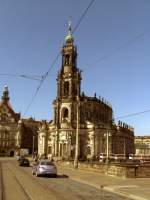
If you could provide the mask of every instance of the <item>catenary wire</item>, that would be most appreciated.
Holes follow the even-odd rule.
[[[29,79],[39,81],[42,79],[42,76],[36,76],[32,75],[31,77],[31,75],[27,75],[15,74],[0,74],[0,76],[8,76],[22,78]]]
[[[72,32],[74,33],[77,29],[85,16],[90,8],[94,2],[96,0],[92,0],[89,4],[88,6],[83,13],[79,19],[77,23]]]
[[[40,83],[37,88],[32,98],[24,112],[23,116],[23,118],[25,114],[26,114],[33,102],[38,93],[38,92],[40,89],[43,83],[47,77],[52,68],[53,68],[59,57],[59,53],[58,53],[54,60],[52,64],[41,80]],[[91,7],[95,0],[92,0],[88,5],[79,19],[77,23],[77,24],[73,30],[73,32],[75,32],[81,23],[81,22],[84,18],[88,12],[89,8]]]
[[[21,78],[29,79],[33,80],[40,81],[42,80],[44,76],[42,75],[29,75],[21,74],[23,75],[19,74],[9,74],[3,73],[5,74],[0,74],[0,76],[7,76]],[[49,74],[49,76],[55,76],[56,78],[56,74]]]
[[[49,69],[45,74],[40,81],[40,83],[37,88],[32,98],[25,111],[23,115],[24,116],[32,104],[34,100],[37,95],[39,90],[40,90],[41,86],[46,78],[49,72],[55,64],[57,62],[59,55],[59,53],[53,62],[51,66],[51,68],[49,68]]]
[[[143,37],[148,33],[146,32],[150,32],[149,30],[147,31],[145,31],[136,35],[135,37],[128,41],[116,48],[111,52],[108,54],[101,57],[96,60],[98,61],[96,61],[92,64],[88,64],[88,67],[83,68],[84,72],[85,71],[92,65],[92,66],[97,64],[107,59],[116,53],[120,51],[120,50],[133,44],[137,41]]]
[[[120,116],[115,118],[115,120],[118,119],[126,118],[135,116],[140,115],[145,113],[150,112],[150,109],[142,111],[135,113],[133,113],[125,115]]]
[[[95,62],[98,63],[110,57],[117,52],[126,47],[131,45],[144,36],[145,36],[146,32],[143,32],[141,33],[137,35],[136,35],[134,39],[130,40],[118,47],[112,52],[111,53],[100,58]],[[25,114],[31,105],[39,90],[44,81],[49,74],[49,73],[57,61],[59,57],[59,54],[57,54],[57,55],[51,66],[47,72],[46,72],[44,76],[40,76],[43,78],[40,81],[40,83],[34,95],[31,100],[31,102],[28,106],[25,112]],[[81,16],[78,22],[74,28],[72,32],[74,33],[75,32],[82,21],[84,17],[87,13],[90,7],[91,7],[95,0],[92,0]],[[132,113],[127,115],[123,115],[115,118],[115,120],[118,119],[126,118],[131,117],[138,115],[145,114],[143,113],[150,112],[150,110],[146,110],[144,111],[139,112],[135,113]],[[24,77],[25,78],[26,78],[25,74]],[[85,69],[87,69],[86,67]],[[23,78],[23,75],[22,76]]]

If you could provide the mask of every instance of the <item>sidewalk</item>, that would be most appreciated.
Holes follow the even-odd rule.
[[[138,200],[150,200],[150,178],[122,178],[104,175],[97,172],[93,172],[86,170],[81,170],[72,168],[68,166],[60,166],[59,164],[58,169],[58,174],[63,174],[68,175],[70,179],[78,181],[95,187],[99,189],[102,189],[125,196],[131,199]]]

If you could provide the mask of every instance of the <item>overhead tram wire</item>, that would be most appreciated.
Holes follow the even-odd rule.
[[[79,19],[77,23],[72,32],[74,33],[77,29],[85,16],[90,8],[94,2],[96,0],[92,0],[87,7]]]
[[[116,120],[124,118],[132,117],[143,114],[149,112],[150,112],[150,109],[147,110],[135,113],[133,113],[125,115],[120,116],[115,118],[115,120],[118,119]]]
[[[50,71],[53,67],[57,61],[59,57],[59,54],[58,54],[52,64],[48,71],[46,72],[44,76],[42,76],[42,79],[41,79],[39,84],[32,98],[25,111],[23,115],[23,118],[24,116],[32,104],[34,100],[38,93],[38,92],[40,89],[43,83],[48,75]]]
[[[33,76],[29,75],[25,75],[13,74],[9,74],[3,73],[5,74],[0,74],[0,76],[9,76],[13,77],[24,78],[33,80],[40,81],[42,78],[42,76],[35,76],[31,75]]]
[[[53,62],[52,63],[52,64],[49,69],[45,74],[40,82],[39,86],[37,87],[36,91],[27,107],[23,115],[24,118],[24,114],[25,115],[32,104],[34,100],[38,93],[38,92],[40,89],[43,83],[47,77],[52,68],[53,68],[59,57],[60,53],[58,53]],[[75,32],[81,23],[84,18],[88,12],[89,8],[91,7],[95,0],[91,0],[89,4],[88,5],[79,19],[74,29],[73,28],[73,33]]]
[[[150,31],[145,31],[143,32],[138,34],[133,38],[130,40],[129,40],[123,44],[118,47],[117,47],[111,52],[106,55],[103,56],[98,59],[97,58],[97,62],[96,60],[93,64],[88,64],[88,67],[85,68],[82,70],[86,71],[87,69],[88,68],[92,65],[94,65],[98,64],[103,61],[107,59],[113,55],[118,52],[122,49],[124,49],[124,48],[129,46],[131,45],[146,35],[147,32],[150,32]]]
[[[142,38],[142,37],[146,35],[147,32],[150,32],[150,31],[145,31],[135,36],[135,38],[132,38],[134,39],[128,41],[124,44],[114,50],[114,51],[107,55],[105,55],[98,59],[95,63],[96,64],[101,62],[106,59],[110,57],[117,52],[122,49],[133,44],[134,43],[138,40]],[[150,112],[150,108],[149,110],[141,111],[142,112],[133,113],[125,115],[124,115],[114,118],[116,121],[116,119],[120,119],[124,118],[131,117],[138,115],[144,114],[145,113]],[[84,70],[85,71],[87,68],[84,69]]]

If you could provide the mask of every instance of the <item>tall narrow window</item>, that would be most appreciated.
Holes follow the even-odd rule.
[[[62,113],[62,122],[64,122],[68,121],[68,117],[69,113],[67,108],[63,108]]]
[[[64,95],[67,96],[69,95],[69,82],[67,80],[64,84]]]
[[[65,58],[65,65],[69,65],[70,55],[68,53]]]

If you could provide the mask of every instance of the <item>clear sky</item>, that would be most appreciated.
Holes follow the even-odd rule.
[[[150,15],[150,0],[95,0],[95,1],[82,21],[74,34],[75,43],[78,48],[78,67],[83,71],[82,76],[83,78],[81,87],[87,96],[94,96],[95,92],[102,97],[106,98],[112,104],[115,118],[122,116],[150,109],[150,29],[149,25]],[[72,27],[75,27],[79,19],[91,0],[0,0],[0,94],[2,94],[4,85],[7,84],[9,88],[11,104],[16,112],[20,112],[24,118],[32,116],[39,120],[43,119],[50,120],[53,118],[53,107],[52,103],[56,96],[56,75],[61,65],[61,55],[55,64],[49,74],[39,91],[31,106],[25,114],[24,113],[32,98],[39,84],[39,81],[22,78],[18,76],[7,76],[3,74],[25,75],[32,76],[40,76],[47,72],[60,50],[63,43],[64,38],[67,33],[67,24],[71,17]],[[150,111],[140,115],[119,119],[129,124],[135,128],[135,135],[146,135],[150,134]]]

